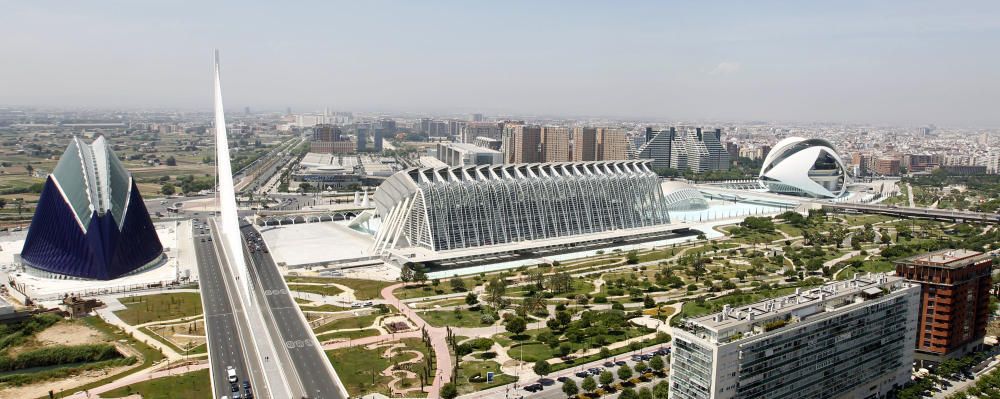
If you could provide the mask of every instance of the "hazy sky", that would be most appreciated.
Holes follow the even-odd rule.
[[[27,105],[209,109],[212,48],[222,50],[223,87],[227,108],[314,110],[327,106],[337,110],[369,111],[460,112],[651,117],[685,119],[776,120],[958,125],[1000,125],[1000,2],[838,1],[786,1],[690,2],[480,1],[431,2],[413,1],[292,2],[216,1],[7,1],[0,15],[0,104]]]

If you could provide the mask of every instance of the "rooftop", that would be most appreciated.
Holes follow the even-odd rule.
[[[795,293],[769,299],[745,306],[735,308],[725,305],[722,312],[687,320],[683,328],[703,338],[719,344],[723,344],[779,329],[789,324],[815,318],[825,313],[840,311],[850,306],[913,286],[900,277],[869,273],[865,275],[857,275],[851,280],[832,282],[819,287],[806,290],[796,288]]]
[[[937,251],[914,256],[899,261],[899,263],[916,265],[955,268],[965,267],[971,264],[976,263],[989,257],[989,255],[976,251],[964,249],[945,249]]]
[[[500,151],[495,150],[478,146],[468,143],[454,143],[441,143],[440,145],[446,146],[462,152],[471,153],[478,153],[499,154]]]

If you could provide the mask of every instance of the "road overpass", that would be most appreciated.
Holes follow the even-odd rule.
[[[1000,223],[1000,215],[996,214],[965,211],[912,207],[903,207],[867,204],[843,203],[834,203],[823,202],[818,203],[824,209],[842,212],[848,212],[874,214],[878,214],[901,217],[941,220],[960,222]]]

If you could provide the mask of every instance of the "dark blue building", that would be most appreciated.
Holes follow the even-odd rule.
[[[21,254],[22,263],[29,269],[34,269],[52,277],[110,280],[157,265],[163,256],[163,249],[137,187],[131,176],[114,154],[103,137],[99,137],[89,146],[77,138],[73,139],[54,170],[47,178]]]

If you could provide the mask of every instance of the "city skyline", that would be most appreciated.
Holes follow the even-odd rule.
[[[251,4],[223,13],[223,6],[122,5],[97,9],[70,3],[51,5],[19,4],[0,17],[5,35],[18,38],[2,46],[11,62],[0,66],[0,104],[99,108],[144,107],[167,109],[205,109],[204,77],[211,48],[220,48],[227,63],[231,105],[256,109],[315,109],[327,106],[337,110],[435,113],[481,112],[496,115],[584,115],[623,118],[809,121],[917,125],[1000,126],[989,94],[1000,88],[993,51],[1000,32],[997,5],[982,3],[959,10],[928,3],[839,4],[835,6],[770,3],[763,5],[681,6],[640,3],[618,8],[594,3],[475,5],[442,2],[430,4],[307,4],[292,8]]]

